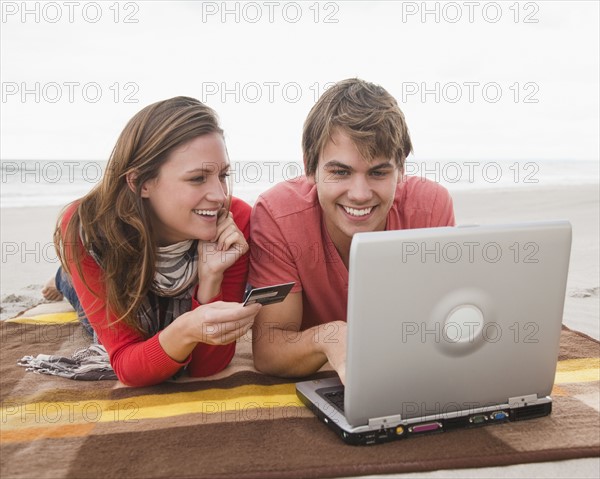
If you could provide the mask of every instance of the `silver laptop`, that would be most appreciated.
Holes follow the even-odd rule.
[[[541,417],[551,413],[551,399],[558,354],[571,244],[571,225],[567,220],[517,224],[464,226],[363,233],[354,235],[350,251],[346,383],[344,388],[337,377],[300,382],[296,386],[297,395],[315,414],[350,444],[370,444],[459,428]]]

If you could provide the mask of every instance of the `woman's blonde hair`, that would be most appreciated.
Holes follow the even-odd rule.
[[[120,135],[112,152],[102,179],[89,193],[79,200],[75,211],[63,232],[60,217],[53,237],[63,268],[71,275],[70,264],[75,264],[78,272],[87,286],[81,266],[85,256],[91,251],[100,263],[104,275],[102,280],[105,287],[107,314],[112,314],[129,326],[143,334],[135,315],[149,289],[155,275],[156,243],[152,227],[150,206],[141,196],[141,190],[144,183],[157,177],[160,169],[174,149],[199,136],[212,133],[223,134],[216,114],[212,109],[195,99],[187,97],[176,97],[149,105],[136,114],[128,123]],[[83,240],[83,249],[79,246]]]

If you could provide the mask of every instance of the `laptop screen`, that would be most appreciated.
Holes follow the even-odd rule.
[[[345,403],[345,415],[351,425],[365,424],[369,419],[399,414],[404,418],[438,414],[450,414],[455,411],[507,402],[510,398],[548,395],[553,386],[563,311],[571,241],[571,225],[566,221],[501,225],[433,228],[355,234],[350,255],[348,309],[348,340]]]

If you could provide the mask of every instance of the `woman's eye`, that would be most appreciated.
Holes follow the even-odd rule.
[[[200,183],[201,183],[205,181],[205,176],[198,176],[190,179],[191,182]]]
[[[220,181],[225,182],[230,175],[230,173],[224,173],[220,175],[219,174]]]

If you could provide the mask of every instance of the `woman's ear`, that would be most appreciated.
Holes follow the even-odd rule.
[[[134,170],[126,174],[126,179],[128,187],[130,188],[132,192],[137,193],[137,174]],[[141,197],[145,198],[148,197],[148,189],[145,182],[141,189]]]

